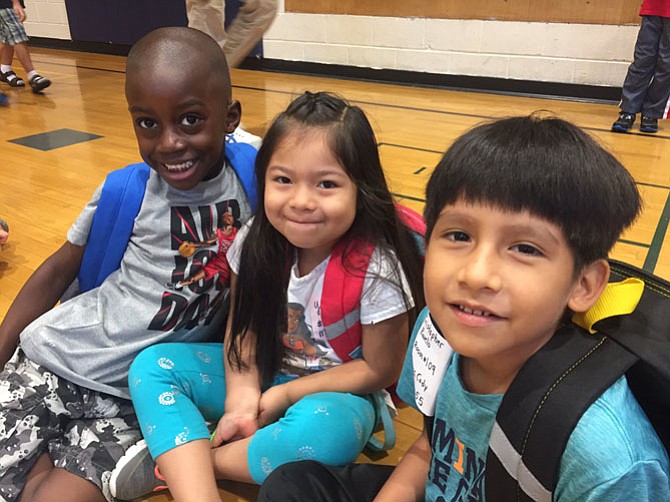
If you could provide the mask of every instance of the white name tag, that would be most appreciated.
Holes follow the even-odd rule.
[[[438,392],[451,355],[453,350],[432,323],[431,316],[427,316],[420,327],[411,349],[414,374],[415,402],[422,413],[427,416],[433,416]]]

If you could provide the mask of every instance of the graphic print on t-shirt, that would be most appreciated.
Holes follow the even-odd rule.
[[[186,281],[185,278],[193,278],[209,263],[217,257],[217,252],[210,248],[217,243],[217,229],[229,226],[233,239],[239,226],[240,212],[239,204],[236,200],[220,201],[212,206],[197,206],[197,218],[193,212],[194,208],[187,206],[175,206],[170,208],[171,240],[171,249],[175,251],[175,265],[171,275],[171,281],[165,287],[169,290],[164,291],[159,309],[149,325],[148,330],[166,331],[184,329],[192,329],[200,324],[209,324],[217,310],[216,307],[221,303],[227,282],[217,280],[217,273],[206,278],[204,274],[195,281]],[[213,300],[209,297],[216,292]]]
[[[476,452],[458,439],[453,429],[448,427],[444,420],[436,418],[433,428],[431,443],[431,448],[433,457],[429,474],[428,480],[444,494],[448,493],[448,497],[442,496],[437,497],[436,502],[481,502],[484,498],[483,486],[485,473],[485,460],[478,457]]]
[[[312,336],[311,330],[305,320],[305,308],[302,304],[295,302],[290,302],[288,305],[288,313],[287,332],[282,337],[282,342],[285,347],[295,354],[305,356],[317,358],[326,353],[327,351],[322,350]]]

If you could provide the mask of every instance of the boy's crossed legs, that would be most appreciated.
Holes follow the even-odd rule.
[[[140,438],[139,427],[130,401],[86,389],[60,378],[26,358],[19,348],[0,375],[0,501],[25,501],[58,500],[66,492],[70,501],[94,501],[111,500],[107,484],[112,470],[127,448]]]

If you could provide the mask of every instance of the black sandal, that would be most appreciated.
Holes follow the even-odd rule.
[[[11,87],[24,87],[25,85],[24,80],[17,76],[14,71],[10,71],[6,72],[0,72],[0,81],[7,83]]]
[[[38,93],[51,85],[51,81],[49,79],[38,74],[36,74],[30,79],[29,83],[32,89],[33,93]]]

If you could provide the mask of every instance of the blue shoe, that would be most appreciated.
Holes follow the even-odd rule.
[[[658,132],[658,119],[649,117],[642,114],[640,126],[640,131],[647,133],[654,133]]]
[[[633,125],[635,121],[635,114],[625,112],[621,112],[617,120],[613,124],[611,130],[614,132],[626,133],[630,130]]]
[[[0,106],[8,106],[9,104],[9,99],[7,95],[3,93],[0,93]]]

